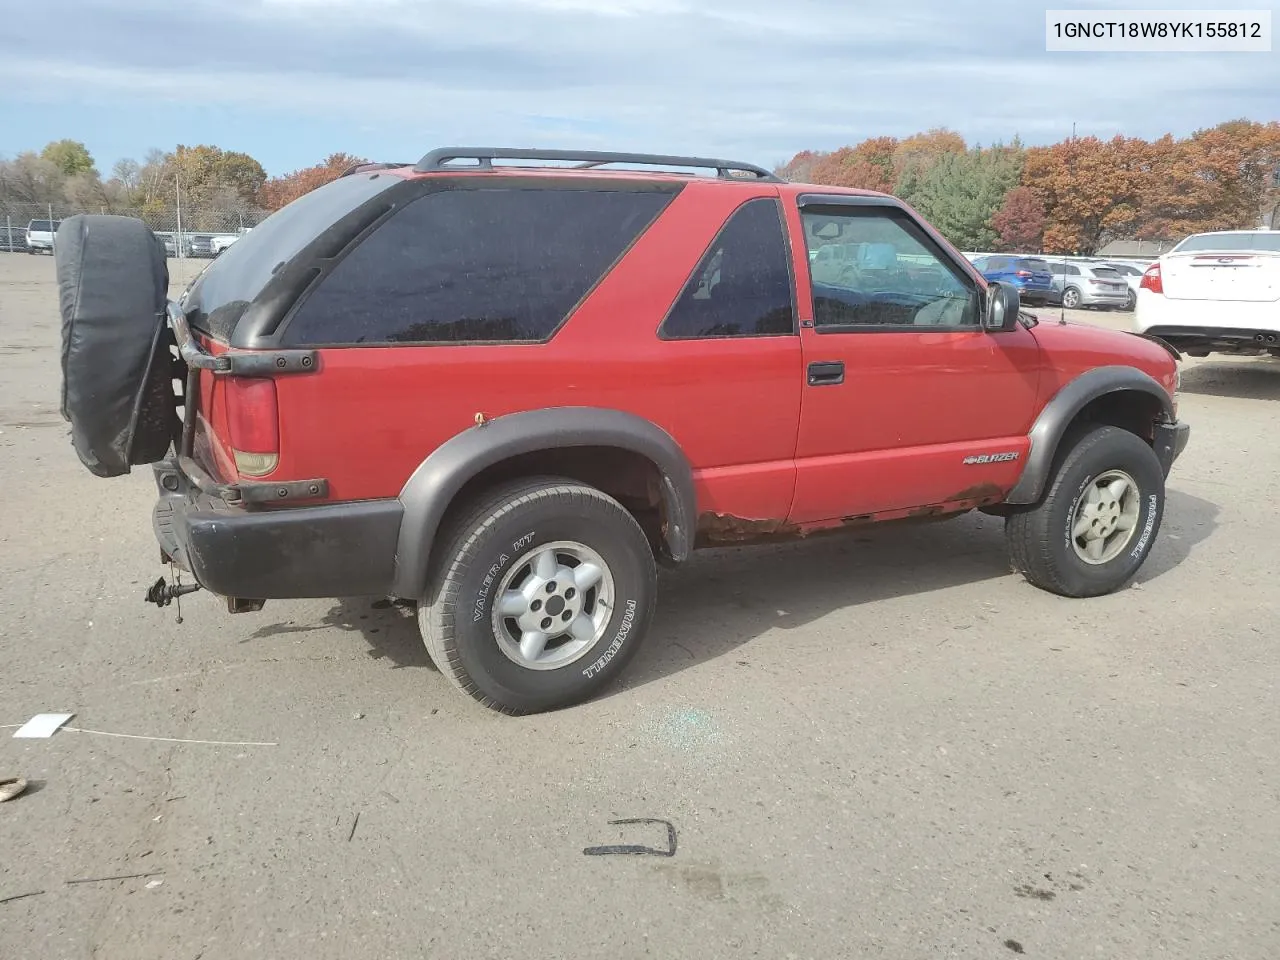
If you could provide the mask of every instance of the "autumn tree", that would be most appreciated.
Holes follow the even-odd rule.
[[[1033,190],[1024,186],[1016,186],[1006,194],[1000,209],[991,219],[991,226],[997,237],[996,249],[1005,252],[1030,253],[1039,252],[1042,244],[1045,217],[1043,205]]]
[[[1192,233],[1216,230],[1251,228],[1266,218],[1280,195],[1280,123],[1261,124],[1238,119],[1196,133],[1181,142],[1167,136],[1151,145],[1153,158],[1151,174],[1142,185],[1141,200],[1145,216],[1141,231],[1145,236],[1179,238]]]
[[[799,152],[786,163],[781,165],[774,170],[775,175],[792,182],[813,182],[812,171],[815,163],[824,155],[810,150]]]
[[[335,179],[352,166],[366,161],[345,153],[334,153],[319,164],[268,180],[261,188],[258,195],[259,202],[266,210],[277,210],[305,194]]]
[[[1090,255],[1111,238],[1132,235],[1139,228],[1143,189],[1152,170],[1153,153],[1150,144],[1141,139],[1118,136],[1109,141],[1089,137],[1066,140],[1048,147],[1031,148],[1027,152],[1022,183],[1034,191],[1044,206],[1046,218],[1043,243],[1045,252]]]
[[[92,173],[96,173],[94,161],[86,146],[81,142],[68,139],[64,139],[46,144],[40,155],[41,159],[53,164],[65,177],[73,177]]]
[[[806,168],[807,177],[791,177],[791,179],[806,179],[814,183],[889,192],[893,189],[896,177],[894,154],[899,142],[893,137],[878,137],[865,140],[853,147],[845,146],[829,153],[816,154],[808,151],[798,155],[783,169]]]
[[[14,160],[0,163],[0,182],[5,198],[22,203],[47,205],[62,202],[66,177],[56,165],[31,151],[19,154]]]

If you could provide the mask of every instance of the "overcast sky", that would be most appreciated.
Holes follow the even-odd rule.
[[[1280,54],[1046,54],[1043,4],[1024,0],[333,0],[5,0],[0,61],[0,155],[10,156],[65,136],[85,141],[106,173],[115,160],[182,143],[210,143],[251,153],[274,175],[307,165],[339,149],[381,160],[414,160],[432,146],[461,144],[596,148],[709,154],[773,165],[804,148],[829,149],[875,135],[905,135],[934,126],[952,127],[974,143],[1020,137],[1027,143],[1052,142],[1077,131],[1098,136],[1181,134],[1231,118],[1280,119]],[[1060,0],[1054,8],[1215,7],[1205,0],[1118,3]],[[1265,0],[1232,0],[1230,7],[1276,9]]]

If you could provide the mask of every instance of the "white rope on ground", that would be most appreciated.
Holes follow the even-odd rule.
[[[228,746],[276,746],[280,744],[274,742],[225,741],[171,738],[125,734],[71,727],[67,726],[61,729],[68,731],[112,737],[150,741],[177,743]]]
[[[227,741],[172,738],[125,734],[65,726],[60,729],[65,731],[129,739],[160,742],[229,746],[278,746],[278,742]],[[21,727],[26,724],[0,724],[0,729],[13,729]]]

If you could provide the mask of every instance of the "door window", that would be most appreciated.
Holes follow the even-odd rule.
[[[933,241],[906,212],[891,208],[826,209],[821,211],[806,209],[802,215],[805,239],[810,251],[837,245],[849,255],[814,261],[811,267],[815,329],[820,333],[929,327],[960,328],[977,327],[979,311],[976,285]],[[996,257],[987,268],[994,270]]]

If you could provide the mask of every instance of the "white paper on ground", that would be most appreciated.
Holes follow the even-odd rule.
[[[63,725],[75,715],[68,713],[47,713],[36,715],[21,727],[13,734],[13,738],[49,738]]]

